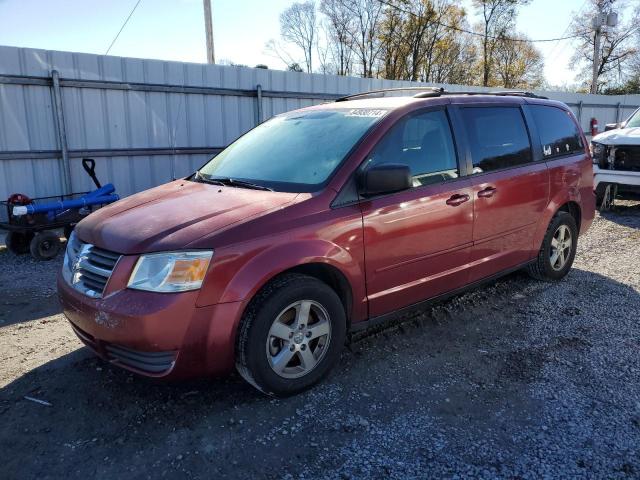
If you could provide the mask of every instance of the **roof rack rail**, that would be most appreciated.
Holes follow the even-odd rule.
[[[383,89],[373,90],[367,92],[363,92],[349,95],[338,98],[334,101],[338,102],[347,101],[356,98],[369,96],[373,95],[377,95],[384,96],[384,93],[392,92],[413,91],[419,91],[424,93],[428,93],[432,95],[438,95],[444,91],[444,88],[439,87],[424,86],[426,87],[403,87]]]
[[[385,93],[406,92],[417,92],[412,98],[424,98],[437,97],[445,95],[481,95],[504,96],[515,96],[531,98],[548,99],[548,97],[541,96],[531,92],[520,90],[488,91],[448,91],[441,87],[426,86],[422,87],[405,87],[382,89],[368,91],[344,96],[336,99],[336,103],[364,97],[375,96],[384,96]]]
[[[493,91],[446,91],[443,89],[440,93],[440,95],[481,95],[504,96],[518,96],[523,97],[544,99],[548,99],[548,97],[540,96],[532,92],[517,90]],[[433,94],[417,93],[419,94],[414,95],[414,98],[427,98],[433,96]]]

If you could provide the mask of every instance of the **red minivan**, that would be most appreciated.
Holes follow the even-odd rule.
[[[397,311],[440,298],[524,267],[537,279],[558,280],[566,275],[575,257],[578,235],[587,229],[595,216],[592,165],[586,141],[571,111],[563,104],[523,92],[463,93],[421,88],[411,96],[388,96],[388,92],[370,92],[279,115],[249,131],[191,176],[136,194],[95,212],[80,223],[69,240],[58,288],[64,311],[80,340],[109,362],[147,376],[172,378],[229,373],[235,366],[242,376],[261,391],[278,396],[296,393],[318,382],[337,362],[348,333],[391,318]]]

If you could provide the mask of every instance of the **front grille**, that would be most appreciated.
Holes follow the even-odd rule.
[[[620,146],[616,147],[615,154],[614,165],[613,166],[615,170],[640,171],[640,146]]]
[[[120,365],[151,374],[160,374],[168,371],[174,366],[176,355],[174,351],[165,351],[149,352],[134,350],[120,345],[112,344],[105,344],[105,350],[109,360],[116,362]]]
[[[65,277],[72,287],[88,296],[95,298],[102,297],[106,285],[121,255],[95,246],[81,241],[73,234],[68,243],[64,267],[65,271]]]

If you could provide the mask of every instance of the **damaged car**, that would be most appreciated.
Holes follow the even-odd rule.
[[[593,137],[591,144],[591,148],[594,165],[594,188],[596,193],[597,205],[603,210],[608,209],[616,198],[623,199],[635,199],[640,198],[640,107],[626,121],[619,124],[608,124],[606,131]]]

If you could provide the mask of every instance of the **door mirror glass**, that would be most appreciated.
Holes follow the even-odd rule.
[[[373,166],[361,173],[359,180],[359,193],[366,197],[376,195],[396,192],[408,189],[412,187],[412,181],[410,169],[407,165],[397,164],[382,164]]]
[[[623,126],[619,123],[608,123],[610,124],[605,124],[605,131],[608,131],[618,129],[622,127]]]

